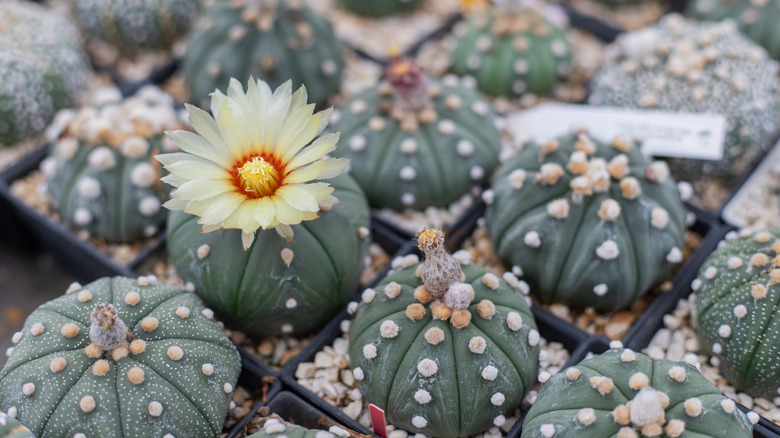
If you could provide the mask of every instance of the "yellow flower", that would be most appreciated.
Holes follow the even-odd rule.
[[[320,207],[337,203],[337,199],[331,195],[333,188],[325,182],[311,182],[337,176],[347,168],[348,159],[322,158],[337,147],[338,134],[325,134],[315,140],[330,120],[331,108],[314,114],[314,104],[307,104],[307,94],[304,86],[293,94],[290,80],[272,92],[266,82],[250,80],[246,94],[237,79],[231,79],[226,96],[220,91],[212,92],[211,111],[214,117],[194,106],[187,105],[190,122],[197,132],[175,131],[166,133],[184,152],[165,154],[156,157],[170,173],[162,180],[176,187],[165,207],[198,216],[204,233],[221,229],[241,229],[244,251],[250,247],[258,229],[274,229],[291,242],[293,237],[292,225],[317,218]]]

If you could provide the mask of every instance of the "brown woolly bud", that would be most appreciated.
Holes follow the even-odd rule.
[[[425,309],[423,305],[418,303],[414,303],[407,306],[406,311],[406,315],[409,319],[413,321],[417,321],[421,319],[425,316]]]
[[[628,152],[631,148],[631,142],[627,139],[623,137],[615,137],[612,142],[612,146],[616,149],[622,152]]]
[[[110,364],[106,360],[100,359],[95,362],[92,367],[92,371],[94,376],[100,377],[105,376],[108,372],[110,368]]]
[[[443,297],[451,285],[460,281],[462,273],[459,262],[449,254],[444,246],[444,234],[438,229],[425,228],[416,235],[418,242],[418,248],[425,253],[425,259],[422,264],[421,277],[426,288],[434,297],[439,298]]]
[[[534,176],[534,180],[537,184],[548,185],[553,185],[557,183],[561,176],[563,176],[564,172],[563,168],[559,164],[555,163],[545,163],[540,167],[540,171]]]
[[[644,437],[654,437],[661,436],[663,432],[662,426],[657,424],[652,424],[646,425],[641,428],[641,432]]]
[[[444,340],[444,333],[439,327],[434,327],[427,330],[424,336],[426,342],[432,345],[436,345],[440,343]]]
[[[593,388],[598,390],[601,395],[605,395],[610,393],[614,387],[614,383],[612,379],[607,377],[599,376],[595,376],[590,379],[590,383]]]
[[[611,413],[615,422],[621,425],[628,425],[630,422],[630,413],[629,406],[625,404],[621,404],[614,409]]]
[[[423,304],[426,304],[433,300],[432,294],[428,291],[424,285],[421,285],[416,288],[414,292],[414,298]]]
[[[622,193],[624,197],[630,200],[636,199],[642,192],[641,187],[637,179],[633,177],[625,177],[620,182],[620,186]]]
[[[540,141],[537,145],[540,155],[544,156],[555,151],[559,149],[559,145],[558,140],[550,139],[548,140]]]
[[[575,194],[583,196],[593,195],[590,178],[586,176],[581,175],[574,178],[570,181],[570,187]]]
[[[448,320],[452,314],[452,310],[446,304],[437,301],[431,305],[432,315],[434,319],[443,320]]]
[[[122,320],[118,317],[116,308],[110,304],[99,304],[93,310],[91,314],[91,324],[89,332],[90,341],[103,350],[110,351],[127,345],[127,341],[128,329]]]
[[[625,154],[620,154],[611,159],[607,167],[607,168],[611,176],[615,179],[619,180],[621,179],[630,173],[629,163],[628,158]]]
[[[657,184],[661,184],[668,179],[670,172],[668,166],[665,162],[660,161],[656,161],[649,166],[645,168],[645,176],[647,180],[653,183]]]
[[[103,350],[95,344],[89,344],[85,349],[85,353],[89,358],[96,359],[102,356],[103,352]]]
[[[496,311],[495,306],[493,302],[489,300],[481,300],[477,307],[478,314],[484,319],[489,320],[495,315]]]
[[[451,324],[457,329],[461,329],[466,327],[470,324],[471,318],[471,313],[464,309],[460,309],[453,311],[450,320]]]
[[[587,154],[583,151],[577,150],[571,154],[568,164],[568,169],[574,174],[578,175],[586,173],[589,167],[588,162]]]
[[[596,148],[595,143],[585,134],[583,133],[578,135],[578,140],[575,144],[575,148],[577,151],[581,151],[588,155],[592,155],[596,152]]]
[[[666,434],[672,438],[676,438],[682,435],[685,430],[685,424],[682,420],[676,419],[671,419],[668,423],[665,429]]]

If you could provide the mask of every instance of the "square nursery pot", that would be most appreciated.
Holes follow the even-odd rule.
[[[256,364],[246,360],[252,355],[240,347],[238,349],[242,364],[242,370],[238,382],[238,386],[247,390],[253,397],[257,397],[258,400],[249,413],[245,416],[228,431],[226,438],[243,437],[244,426],[248,420],[252,418],[262,406],[266,406],[269,400],[273,399],[282,388],[281,381],[270,373],[271,369],[263,364]]]
[[[20,238],[30,239],[36,244],[50,251],[58,262],[79,282],[86,283],[105,276],[133,276],[132,270],[164,241],[164,232],[160,232],[155,236],[149,239],[133,260],[123,266],[116,262],[90,242],[80,239],[68,226],[41,213],[11,194],[10,188],[13,182],[21,179],[38,169],[40,163],[48,154],[49,146],[47,145],[26,157],[21,161],[4,172],[0,176],[0,207],[4,204],[10,207],[11,214],[24,228],[19,233]],[[25,232],[30,237],[23,237]]]

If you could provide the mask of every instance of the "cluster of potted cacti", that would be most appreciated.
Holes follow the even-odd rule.
[[[698,23],[670,14],[654,26],[624,35],[608,48],[606,61],[593,81],[589,104],[724,114],[728,128],[721,161],[648,159],[635,139],[619,136],[608,139],[576,126],[559,138],[507,138],[506,123],[493,106],[495,99],[548,98],[576,63],[573,36],[558,19],[530,2],[503,0],[473,8],[458,26],[448,76],[429,74],[412,58],[393,49],[376,86],[345,97],[349,48],[325,18],[301,0],[169,1],[77,0],[70,9],[85,35],[108,43],[130,58],[147,49],[168,51],[191,27],[179,77],[188,123],[173,96],[151,85],[125,97],[117,88],[93,87],[79,103],[88,68],[77,31],[34,6],[13,1],[0,3],[0,143],[12,144],[46,130],[51,146],[39,166],[58,216],[78,233],[122,244],[160,235],[169,264],[187,288],[160,284],[155,276],[98,278],[40,306],[14,335],[0,379],[0,435],[76,438],[109,437],[220,437],[242,367],[230,332],[264,340],[314,335],[340,313],[348,342],[336,349],[326,378],[357,404],[381,407],[394,430],[434,437],[513,435],[527,437],[749,437],[759,417],[721,394],[725,385],[770,401],[780,390],[775,310],[780,282],[780,230],[746,232],[724,244],[702,264],[694,284],[698,341],[726,378],[715,386],[695,364],[662,360],[620,347],[555,371],[539,371],[546,360],[550,321],[564,325],[543,308],[551,304],[604,317],[628,308],[671,275],[684,258],[688,220],[676,177],[698,184],[710,177],[732,179],[745,172],[780,125],[778,66],[764,50],[738,32],[743,29],[776,56],[779,40],[760,23],[776,15],[769,0],[740,5],[693,1],[689,10],[715,21],[734,13],[740,22]],[[494,272],[463,251],[450,253],[473,227],[448,230],[423,226],[382,276],[368,286],[360,283],[374,233],[377,208],[404,214],[446,208],[469,196],[492,243],[486,250],[503,265]],[[338,1],[332,5],[372,21],[402,19],[423,6],[418,0]],[[346,429],[307,430],[276,418],[264,418],[253,437],[347,437]],[[589,335],[579,331],[577,340],[563,339],[570,352]]]

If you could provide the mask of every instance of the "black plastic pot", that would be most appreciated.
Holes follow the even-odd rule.
[[[262,391],[267,391],[265,394],[265,399],[271,401],[282,388],[281,381],[267,371],[268,369],[246,360],[252,355],[240,347],[238,348],[241,358],[242,366],[242,370],[239,376],[238,385],[253,394],[262,396]],[[254,416],[259,408],[266,405],[268,403],[260,400],[247,415],[234,425],[227,434],[225,438],[243,437],[244,426],[248,420]],[[273,377],[273,383],[268,384],[269,376]]]

